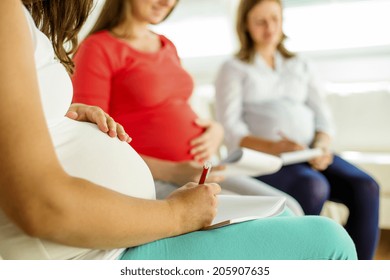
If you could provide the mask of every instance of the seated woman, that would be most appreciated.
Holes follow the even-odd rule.
[[[149,25],[158,23],[168,16],[176,4],[176,0],[163,3],[159,1],[144,1],[138,0],[130,1],[112,0],[106,2],[91,34],[81,44],[75,56],[75,72],[73,76],[74,94],[73,101],[98,106],[107,112],[127,130],[133,136],[132,147],[141,155],[148,165],[156,181],[157,198],[163,198],[186,182],[195,181],[201,172],[202,162],[214,155],[223,139],[223,129],[219,123],[199,119],[189,105],[189,99],[193,90],[193,80],[181,65],[175,46],[166,37],[156,34],[149,30]],[[219,182],[224,190],[244,195],[288,196],[287,206],[297,215],[302,215],[303,211],[295,199],[278,190],[252,178],[243,176],[222,178],[211,173],[211,182]]]
[[[241,45],[238,54],[222,66],[216,81],[216,100],[217,118],[223,125],[226,131],[226,141],[230,149],[235,149],[239,146],[276,155],[282,153],[310,147],[323,149],[324,154],[308,163],[302,163],[285,166],[274,174],[259,177],[257,178],[295,197],[302,206],[306,215],[319,215],[325,201],[330,200],[343,203],[349,208],[349,217],[345,226],[357,246],[359,259],[373,259],[378,237],[379,185],[368,175],[330,151],[332,128],[329,112],[320,89],[306,61],[286,50],[283,45],[282,16],[281,0],[242,0],[238,9],[237,30]]]
[[[326,218],[314,217],[278,217],[239,224],[209,231],[196,231],[210,224],[216,213],[216,194],[221,190],[217,184],[198,185],[190,183],[176,191],[164,200],[155,200],[153,179],[147,166],[129,145],[100,131],[95,124],[81,122],[65,117],[72,97],[71,81],[61,61],[71,73],[72,63],[63,46],[64,41],[76,43],[77,32],[92,6],[92,0],[44,1],[29,0],[22,1],[32,13],[33,19],[19,0],[1,0],[0,5],[0,39],[2,43],[0,79],[0,93],[2,97],[0,104],[0,152],[6,160],[0,161],[0,255],[5,259],[249,259],[356,259],[356,252],[353,243],[343,228]],[[105,132],[109,126],[113,131],[108,132],[112,136],[118,131],[122,140],[129,138],[113,122],[99,111],[78,105],[67,114],[73,118],[98,122]],[[47,37],[36,28],[33,18],[52,39],[54,50]]]

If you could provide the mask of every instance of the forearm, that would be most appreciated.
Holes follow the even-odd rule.
[[[173,180],[172,175],[176,169],[177,163],[172,161],[164,160],[143,155],[141,155],[141,156],[148,166],[151,172],[154,179],[168,182],[172,182]]]
[[[40,180],[31,180],[29,186],[34,185],[35,193],[15,200],[20,201],[19,207],[8,208],[11,218],[27,233],[32,236],[71,246],[103,249],[134,246],[181,233],[179,223],[174,215],[167,201],[161,201],[147,200],[129,197],[106,189],[84,180],[68,176],[50,176],[50,180],[43,180],[41,175]],[[21,188],[20,184],[16,188]]]
[[[273,147],[273,142],[265,139],[250,135],[247,135],[241,139],[240,146],[246,148],[252,149],[261,152],[272,154],[274,154]]]
[[[313,141],[311,145],[311,147],[316,148],[329,148],[331,144],[331,138],[329,134],[323,132],[317,131],[315,134],[315,136]]]

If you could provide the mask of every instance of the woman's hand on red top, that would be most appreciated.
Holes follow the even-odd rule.
[[[212,156],[216,154],[223,140],[224,135],[224,131],[222,126],[218,123],[214,121],[210,120],[201,119],[197,119],[195,122],[198,126],[203,128],[206,130],[200,136],[192,140],[189,144],[193,147],[190,152],[193,156],[194,160],[199,162],[210,159]]]

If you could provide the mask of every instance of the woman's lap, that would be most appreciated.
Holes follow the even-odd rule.
[[[268,176],[259,177],[258,179],[273,185],[295,197],[301,204],[306,214],[319,214],[325,201],[330,200],[342,203],[348,207],[350,214],[346,226],[346,228],[356,244],[360,259],[372,259],[376,246],[378,238],[379,189],[379,187],[375,180],[363,171],[339,157],[335,155],[334,162],[325,171],[319,172],[312,169],[306,164],[299,164],[284,168],[278,173]]]
[[[175,237],[160,240],[136,247],[130,248],[123,254],[122,259],[185,260],[230,259],[243,260],[256,259],[344,259],[356,259],[355,249],[352,241],[343,228],[328,218],[310,216],[300,217],[291,217],[288,212],[281,216],[259,220],[251,221],[207,231],[198,231]]]

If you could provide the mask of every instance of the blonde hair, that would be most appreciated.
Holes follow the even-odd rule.
[[[238,10],[237,15],[236,30],[240,44],[240,50],[236,53],[236,57],[241,60],[248,63],[252,63],[254,59],[256,51],[255,48],[255,44],[247,29],[247,21],[249,12],[258,4],[264,1],[273,1],[277,3],[282,7],[282,3],[281,0],[241,0]],[[295,56],[295,54],[287,50],[284,45],[284,40],[286,39],[286,35],[283,33],[282,37],[276,49],[281,53],[283,57],[287,58],[291,58]]]

